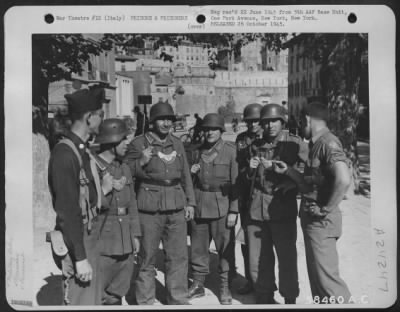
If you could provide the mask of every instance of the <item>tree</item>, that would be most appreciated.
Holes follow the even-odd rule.
[[[334,133],[340,138],[347,156],[352,163],[352,167],[355,193],[361,192],[359,177],[359,162],[357,150],[357,127],[359,122],[360,112],[360,105],[359,101],[360,93],[360,83],[362,79],[367,79],[368,75],[368,64],[367,60],[368,54],[368,38],[366,34],[349,33],[351,34],[313,34],[303,35],[305,45],[304,56],[310,55],[316,63],[321,65],[320,70],[320,81],[323,101],[328,104],[330,115],[329,126]]]
[[[58,34],[52,35],[48,34],[32,35],[32,70],[33,92],[32,97],[33,103],[33,133],[39,133],[48,138],[47,113],[49,83],[65,79],[70,81],[72,73],[81,74],[84,68],[84,64],[90,59],[90,55],[99,55],[102,51],[111,50],[113,46],[114,41],[123,38],[117,36],[113,37],[109,36],[100,37],[99,40],[94,40],[79,34]]]
[[[55,215],[52,209],[50,194],[48,190],[47,177],[48,163],[50,155],[50,148],[54,143],[52,139],[49,139],[49,126],[47,121],[48,105],[48,89],[51,82],[65,79],[70,80],[72,73],[82,73],[85,64],[89,59],[91,54],[98,55],[101,51],[108,50],[112,48],[113,41],[106,37],[96,41],[77,34],[52,35],[42,34],[32,36],[32,114],[33,169],[33,204],[34,224],[35,228],[42,228],[49,230],[54,227]],[[51,125],[52,129],[68,124],[67,118],[60,112],[56,112],[57,119]]]

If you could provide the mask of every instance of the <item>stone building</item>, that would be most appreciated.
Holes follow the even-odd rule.
[[[116,115],[116,87],[115,83],[116,79],[115,74],[115,55],[112,50],[107,52],[103,52],[98,55],[90,55],[90,59],[83,65],[83,69],[82,74],[72,73],[71,80],[62,80],[50,83],[49,88],[49,101],[48,110],[50,115],[59,109],[66,110],[67,108],[67,102],[63,95],[68,93],[72,93],[81,88],[89,88],[90,86],[97,85],[104,87],[105,91],[105,95],[108,103],[103,106],[106,119]],[[84,35],[87,39],[95,42],[99,39],[99,35],[95,34],[90,35]]]
[[[322,95],[321,91],[320,76],[319,78],[320,65],[315,62],[314,60],[304,53],[305,40],[307,40],[307,36],[305,34],[301,34],[294,37],[284,44],[288,51],[289,62],[288,75],[288,106],[289,116],[292,115],[296,118],[299,119],[302,110],[306,104],[308,102],[318,98]]]

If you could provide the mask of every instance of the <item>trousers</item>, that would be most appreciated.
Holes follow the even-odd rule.
[[[191,221],[191,226],[192,230],[191,237],[191,258],[190,262],[194,280],[204,281],[206,275],[210,273],[209,266],[209,248],[211,239],[213,239],[219,256],[218,271],[220,276],[221,282],[228,284],[230,268],[234,254],[234,245],[232,242],[234,232],[233,228],[227,228],[226,224],[227,220],[227,216],[216,219],[195,219]]]
[[[61,263],[63,278],[63,289],[64,305],[101,305],[102,289],[101,284],[101,280],[99,272],[99,262],[100,256],[98,235],[100,227],[99,222],[94,220],[92,224],[92,229],[90,235],[85,228],[83,238],[87,259],[93,269],[92,280],[88,282],[83,282],[75,277],[76,270],[75,269],[75,264],[69,253],[62,259]]]
[[[251,278],[257,295],[260,296],[273,294],[276,289],[275,276],[275,263],[274,246],[278,257],[279,280],[279,291],[282,297],[294,299],[298,297],[299,293],[299,288],[297,262],[297,252],[296,245],[297,235],[296,218],[282,221],[260,221],[250,220],[247,227],[247,231],[249,247],[249,266]]]
[[[188,268],[187,233],[187,226],[183,210],[173,211],[150,213],[139,212],[142,237],[142,244],[139,254],[142,259],[142,263],[135,283],[136,302],[140,305],[149,305],[154,304],[155,300],[156,286],[155,278],[156,270],[155,268],[160,242],[162,242],[165,256],[165,285],[167,293],[167,304],[188,304],[188,278],[187,280]]]
[[[325,297],[332,298],[337,302],[341,302],[348,303],[351,296],[350,292],[346,284],[340,276],[339,271],[339,263],[336,242],[340,238],[342,230],[342,217],[339,209],[336,209],[322,219],[311,217],[304,213],[301,218],[301,223],[303,231],[307,266],[308,274],[313,298],[321,301]]]
[[[130,254],[115,256],[108,256],[102,255],[100,259],[100,271],[102,283],[102,303],[108,305],[119,304],[122,297],[126,295],[129,289],[130,285],[130,278],[133,272],[134,266],[133,254],[131,252]]]

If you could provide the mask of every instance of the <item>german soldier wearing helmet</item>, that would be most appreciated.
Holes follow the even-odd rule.
[[[279,290],[286,303],[295,303],[299,292],[296,243],[297,231],[296,222],[297,216],[296,185],[289,178],[274,171],[274,161],[283,160],[291,166],[295,166],[298,161],[306,161],[308,154],[307,147],[298,136],[294,136],[283,130],[286,120],[284,108],[278,104],[267,104],[260,110],[260,121],[263,132],[262,138],[254,140],[251,146],[251,156],[247,174],[249,179],[254,179],[254,189],[251,199],[249,210],[249,221],[247,227],[247,232],[249,243],[249,259],[251,276],[256,294],[256,303],[274,304],[274,293],[276,289],[274,267],[275,260],[274,247],[276,251],[279,264]]]
[[[143,260],[135,284],[137,304],[149,305],[154,304],[156,287],[155,276],[155,261],[160,241],[162,241],[167,263],[165,272],[166,280],[167,304],[188,304],[188,287],[187,283],[188,265],[187,242],[187,221],[193,218],[195,202],[193,187],[190,170],[182,142],[178,138],[171,134],[172,125],[176,118],[172,106],[168,103],[159,102],[150,107],[150,121],[152,125],[152,129],[137,137],[130,143],[125,160],[130,167],[137,184],[137,199],[142,235],[141,250],[139,254]]]
[[[102,273],[101,287],[102,295],[102,305],[121,305],[121,298],[128,292],[130,285],[130,279],[126,276],[131,276],[133,272],[134,256],[140,249],[140,239],[141,233],[136,198],[132,176],[129,166],[121,161],[131,140],[127,138],[129,131],[124,121],[116,118],[104,120],[94,142],[100,145],[99,154],[95,157],[99,170],[106,199],[102,205],[99,216],[100,230],[99,239],[100,253],[99,266]]]
[[[220,293],[219,297],[221,304],[232,304],[232,298],[230,290],[230,280],[229,275],[231,263],[234,253],[232,241],[234,237],[234,227],[236,223],[238,211],[236,188],[236,181],[238,172],[236,158],[236,149],[234,144],[222,140],[221,135],[225,131],[224,118],[218,114],[211,113],[204,116],[202,127],[205,134],[205,142],[200,146],[196,163],[192,166],[191,171],[194,177],[194,182],[197,206],[195,210],[195,218],[191,222],[191,266],[193,278],[193,283],[189,290],[190,299],[205,296],[204,285],[205,278],[209,271],[209,246],[211,238],[214,240],[219,257]]]
[[[254,140],[261,137],[263,132],[260,125],[260,112],[262,108],[262,105],[258,103],[253,103],[246,105],[243,111],[243,119],[247,125],[247,130],[239,134],[236,139],[237,157],[239,174],[238,179],[239,207],[242,230],[246,233],[248,217],[248,207],[250,195],[250,185],[246,176],[247,171],[250,159],[250,146]],[[237,290],[239,294],[246,294],[252,292],[253,288],[249,270],[249,258],[247,236],[245,233],[245,244],[241,244],[241,248],[244,261],[244,270],[247,283]]]

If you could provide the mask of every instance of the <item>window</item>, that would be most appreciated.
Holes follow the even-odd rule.
[[[312,87],[312,74],[310,74],[309,77],[309,88],[311,91]]]
[[[296,80],[295,89],[295,96],[298,96],[299,94],[299,84],[298,80]]]
[[[296,59],[296,72],[299,72],[300,68],[300,58],[297,54]]]
[[[271,57],[268,57],[268,64],[271,64]]]
[[[306,56],[303,56],[303,66],[302,64],[304,70],[306,67]]]

